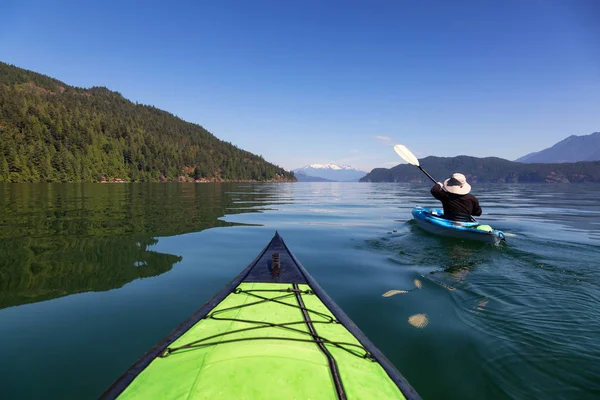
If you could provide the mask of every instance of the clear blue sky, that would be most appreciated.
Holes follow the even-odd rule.
[[[544,148],[572,134],[587,134],[600,130],[600,0],[399,1],[253,0],[225,1],[91,1],[1,0],[0,5],[0,60],[42,73],[79,87],[106,86],[133,101],[156,106],[203,126],[217,136],[289,169],[312,163],[338,162],[366,169],[397,164],[398,160],[390,145],[404,143],[418,155],[452,156],[461,154],[514,158]]]

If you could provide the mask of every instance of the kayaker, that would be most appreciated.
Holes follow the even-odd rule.
[[[445,180],[444,183],[438,182],[431,188],[431,193],[434,197],[442,202],[444,213],[443,218],[458,221],[471,221],[470,216],[480,216],[482,212],[478,199],[470,193],[471,189],[470,184],[466,182],[466,177],[460,173],[454,173],[451,177]]]

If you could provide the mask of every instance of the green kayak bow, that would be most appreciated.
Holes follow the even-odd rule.
[[[102,395],[103,399],[399,399],[419,399],[418,395],[384,355],[377,349],[314,280],[287,247],[277,232],[268,245],[239,275],[188,319],[134,364]]]

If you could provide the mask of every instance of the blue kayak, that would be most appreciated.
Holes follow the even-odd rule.
[[[482,225],[477,222],[464,222],[447,220],[443,218],[443,210],[439,209],[432,209],[419,207],[415,207],[412,211],[413,218],[418,226],[424,230],[434,234],[462,239],[478,241],[496,244],[505,238],[504,233],[498,230],[494,230],[488,225]]]

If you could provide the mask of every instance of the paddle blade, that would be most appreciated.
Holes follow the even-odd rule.
[[[398,144],[394,146],[394,149],[398,155],[408,163],[415,166],[419,166],[419,161],[411,151],[403,145]]]

